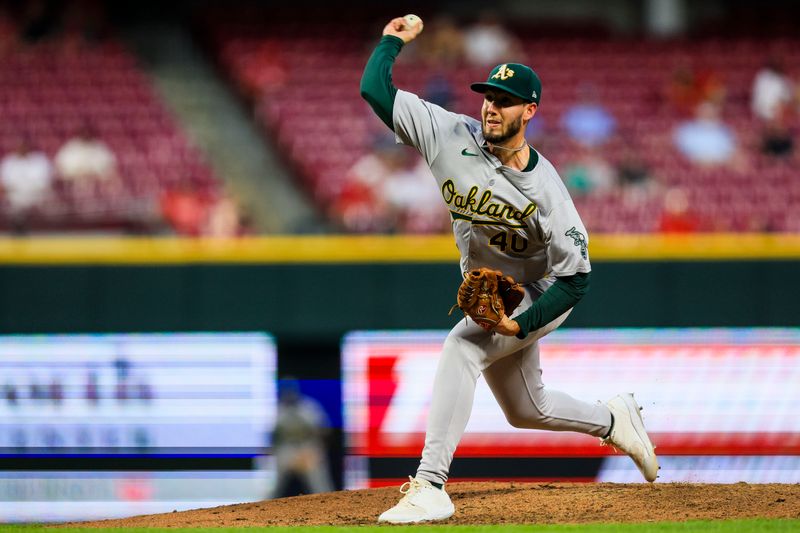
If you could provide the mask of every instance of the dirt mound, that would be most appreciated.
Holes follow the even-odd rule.
[[[452,524],[620,522],[663,521],[671,520],[767,518],[800,518],[800,485],[739,483],[731,485],[697,484],[588,484],[482,482],[449,484],[447,488],[456,507],[456,514],[446,522]],[[157,527],[339,525],[374,524],[379,514],[395,503],[400,496],[396,487],[365,490],[335,492],[189,511],[85,523],[80,526],[109,527]]]

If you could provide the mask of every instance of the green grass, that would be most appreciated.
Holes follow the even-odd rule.
[[[414,526],[364,526],[342,527],[327,526],[311,527],[203,528],[127,528],[123,531],[119,528],[62,528],[54,529],[41,525],[0,525],[0,532],[17,533],[217,533],[343,533],[353,531],[363,533],[386,532],[388,528],[402,528],[403,533],[420,533],[434,528],[437,533],[610,533],[661,533],[684,532],[717,533],[744,532],[779,532],[800,531],[800,520],[777,520],[755,519],[752,520],[668,522],[625,524],[538,525],[490,525],[474,526],[448,525]]]

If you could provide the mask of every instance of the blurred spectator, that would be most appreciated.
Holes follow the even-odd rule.
[[[754,115],[763,122],[763,128],[761,133],[760,148],[765,155],[776,157],[784,157],[792,155],[794,148],[793,132],[789,126],[789,119],[792,114],[792,105],[794,97],[794,88],[781,63],[775,59],[770,59],[756,75],[753,82],[751,108]]]
[[[560,150],[560,139],[556,132],[550,131],[552,130],[550,122],[547,117],[537,115],[535,120],[530,120],[526,128],[525,137],[531,145],[541,152],[552,152]]]
[[[449,224],[447,211],[443,209],[441,197],[436,182],[426,164],[421,158],[417,158],[417,162],[413,167],[396,171],[388,175],[379,192],[386,200],[394,230],[406,233],[433,233],[445,231]]]
[[[771,122],[782,118],[791,104],[794,94],[792,83],[786,75],[783,67],[779,61],[772,59],[765,64],[763,68],[759,70],[753,81],[751,107],[753,114],[760,119],[766,122]]]
[[[595,86],[583,84],[578,90],[578,102],[567,109],[561,119],[562,125],[571,139],[585,147],[594,147],[603,145],[609,140],[616,130],[616,121],[610,113],[598,100]]]
[[[51,163],[46,154],[40,151],[34,150],[29,139],[23,138],[16,151],[6,155],[0,163],[0,181],[4,190],[13,226],[18,231],[25,231],[26,220],[30,210],[42,204],[50,196],[53,177],[53,171]]]
[[[776,157],[790,157],[794,151],[794,135],[790,128],[786,125],[785,120],[778,118],[766,124],[761,136],[761,151],[766,155]]]
[[[622,158],[617,166],[617,174],[618,184],[622,187],[639,187],[644,186],[650,183],[651,179],[648,167],[641,158],[638,153],[632,150],[626,150]]]
[[[614,171],[610,164],[595,150],[584,147],[578,154],[574,161],[566,165],[564,173],[564,183],[573,195],[579,197],[594,192],[602,192],[611,189],[614,184]]]
[[[178,235],[187,236],[198,236],[202,234],[207,223],[210,200],[207,196],[199,193],[189,183],[184,183],[175,188],[164,191],[160,199],[161,212],[164,219]]]
[[[658,231],[665,233],[689,233],[698,231],[700,225],[699,218],[696,214],[690,207],[688,196],[681,188],[672,188],[665,193],[663,206],[658,225]]]
[[[332,215],[349,232],[382,232],[389,231],[392,225],[386,200],[380,193],[384,183],[391,174],[404,168],[407,154],[394,140],[393,136],[382,134],[374,139],[372,151],[360,157],[347,172],[343,186],[332,207]]]
[[[700,104],[708,102],[721,106],[724,102],[727,92],[724,84],[718,74],[713,70],[709,68],[698,69],[685,65],[674,70],[670,84],[667,88],[667,99],[679,114],[686,116],[692,115]]]
[[[178,186],[164,191],[159,199],[162,218],[176,234],[183,236],[196,237],[204,236],[216,238],[231,238],[243,235],[247,229],[247,223],[235,199],[227,195],[218,196],[205,190],[199,190],[186,181]]]
[[[263,97],[265,93],[282,89],[287,82],[289,75],[283,50],[284,44],[279,38],[274,40],[266,40],[258,45],[258,49],[253,53],[242,53],[234,46],[229,46],[225,51],[225,55],[229,57],[229,61],[236,64],[241,71],[240,84],[248,97],[258,100]]]
[[[440,68],[444,66],[456,66],[462,63],[465,57],[464,38],[462,31],[452,18],[446,15],[439,15],[424,26],[427,33],[425,40],[419,42],[419,51],[422,59],[431,65]]]
[[[299,480],[305,487],[305,493],[313,493],[328,492],[334,490],[328,466],[325,439],[329,430],[329,422],[322,407],[313,399],[301,393],[298,383],[294,380],[284,380],[280,387],[277,420],[272,435],[272,445],[277,467],[276,482],[271,494],[272,498],[294,495],[287,492],[293,480]]]
[[[423,93],[423,99],[439,106],[446,108],[450,108],[454,100],[454,93],[452,84],[447,76],[438,71],[433,73],[431,77],[427,80]]]
[[[694,85],[694,81],[691,70],[686,67],[682,67],[675,70],[672,75],[667,90],[667,99],[674,108],[682,114],[687,115],[691,113],[699,103]]]
[[[706,102],[697,107],[696,119],[681,122],[673,132],[673,140],[675,145],[684,157],[695,163],[706,165],[713,165],[732,162],[736,145],[736,139],[733,130],[721,121],[719,109],[716,105]]]
[[[100,183],[113,186],[119,185],[119,177],[117,171],[117,160],[114,154],[106,144],[98,138],[93,128],[85,124],[77,136],[69,140],[60,148],[55,157],[55,165],[60,177],[71,185],[77,197],[82,198],[90,197]]]
[[[477,21],[464,32],[464,48],[466,59],[471,65],[482,66],[494,65],[501,62],[507,62],[522,61],[521,47],[517,38],[504,27],[501,21],[493,11],[484,11],[479,16]]]
[[[382,135],[375,140],[373,151],[361,157],[348,171],[345,183],[334,205],[333,214],[349,232],[395,232],[428,233],[442,231],[449,224],[435,180],[421,160],[394,142],[394,136]]]
[[[209,207],[204,229],[202,233],[206,236],[214,238],[231,238],[239,236],[243,234],[245,228],[242,222],[242,216],[237,202],[232,198],[228,196],[222,196]]]
[[[650,199],[656,191],[658,185],[654,179],[648,166],[641,157],[639,152],[629,148],[623,149],[622,156],[616,166],[616,172],[617,184],[622,192],[623,201],[630,206],[643,203]]]

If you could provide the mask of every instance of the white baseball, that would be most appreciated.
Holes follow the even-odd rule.
[[[416,15],[412,14],[406,14],[403,18],[407,29],[412,29],[422,22],[420,18]]]

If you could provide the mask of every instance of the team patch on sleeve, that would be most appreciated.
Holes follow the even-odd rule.
[[[584,259],[588,259],[588,247],[586,238],[584,234],[577,230],[575,226],[574,226],[565,233],[565,236],[572,238],[574,242],[574,245],[580,247],[581,255]]]

